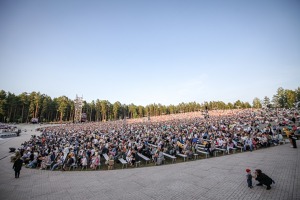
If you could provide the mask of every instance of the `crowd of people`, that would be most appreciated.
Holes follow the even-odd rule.
[[[142,158],[137,154],[142,154],[158,164],[164,159],[163,153],[175,156],[179,154],[185,154],[189,160],[192,158],[201,144],[204,148],[211,156],[218,147],[229,153],[232,148],[241,147],[246,151],[252,151],[261,148],[266,148],[272,145],[277,145],[282,141],[285,135],[293,140],[294,134],[299,132],[298,126],[298,114],[295,110],[279,109],[271,109],[267,110],[259,109],[241,109],[239,110],[218,110],[210,111],[204,116],[202,112],[183,113],[179,114],[151,117],[151,119],[131,119],[106,122],[95,122],[74,124],[70,124],[40,128],[41,134],[40,136],[33,135],[29,141],[25,141],[19,149],[19,153],[27,167],[54,170],[60,167],[64,170],[70,169],[70,167],[75,166],[82,168],[89,168],[95,170],[101,165],[106,164],[110,161],[119,162],[120,157],[126,160],[129,165],[133,166]],[[104,159],[103,155],[107,155],[109,159]]]
[[[4,123],[0,123],[0,133],[4,133],[8,132],[10,133],[17,132],[19,131],[17,127],[18,126],[5,124]]]

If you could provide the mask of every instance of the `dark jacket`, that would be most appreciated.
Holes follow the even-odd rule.
[[[263,173],[261,173],[257,175],[256,180],[265,185],[271,185],[273,181],[270,177]]]
[[[16,171],[20,171],[22,167],[23,161],[19,158],[14,162],[13,169]]]

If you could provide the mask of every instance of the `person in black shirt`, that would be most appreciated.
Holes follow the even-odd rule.
[[[13,167],[13,168],[15,172],[15,178],[19,178],[20,173],[22,166],[23,162],[20,158],[19,156],[15,161]]]
[[[255,181],[256,179],[259,183],[258,182],[257,186],[261,186],[265,185],[267,186],[267,190],[270,190],[271,188],[270,184],[271,185],[273,182],[275,185],[274,179],[273,181],[270,177],[263,173],[262,172],[260,169],[256,169],[255,172],[255,176],[256,174]]]
[[[297,148],[297,143],[296,142],[297,138],[294,133],[295,132],[291,132],[291,135],[290,133],[289,138],[293,146],[293,148]]]

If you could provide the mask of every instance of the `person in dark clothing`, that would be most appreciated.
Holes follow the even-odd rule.
[[[297,148],[297,143],[296,142],[297,138],[294,133],[293,131],[289,136],[290,141],[292,142],[293,148]]]
[[[102,151],[102,156],[104,154],[108,154],[109,152],[109,148],[108,150],[105,146]]]
[[[132,165],[133,166],[134,166],[136,161],[137,154],[135,149],[134,148],[131,154],[131,157],[132,161],[131,159]]]
[[[294,116],[291,120],[291,122],[292,120],[295,125],[296,120]]]
[[[205,151],[209,153],[211,157],[213,156],[213,152],[211,152],[211,145],[210,141],[207,141],[206,145],[205,143]]]
[[[270,177],[263,173],[262,172],[260,169],[256,169],[255,172],[256,176],[255,181],[256,179],[259,183],[258,182],[257,186],[261,186],[265,185],[267,186],[267,190],[270,190],[271,188],[270,184],[271,185],[273,182],[275,185],[274,179],[273,181]]]
[[[34,160],[34,152],[32,150],[29,158],[30,162]]]
[[[22,166],[23,162],[20,158],[19,156],[15,161],[13,167],[13,168],[15,172],[15,178],[19,178],[20,173]]]

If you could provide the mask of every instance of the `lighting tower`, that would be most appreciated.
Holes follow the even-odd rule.
[[[76,94],[76,99],[74,100],[75,110],[74,122],[76,123],[81,122],[82,113],[83,101],[83,97],[78,97]]]

